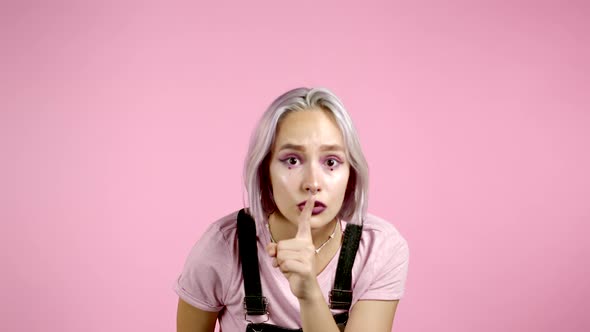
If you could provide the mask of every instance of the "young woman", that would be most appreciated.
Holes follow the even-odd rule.
[[[298,88],[287,92],[275,100],[262,117],[252,137],[245,163],[244,176],[249,206],[222,218],[211,225],[190,252],[175,289],[180,298],[177,313],[177,328],[178,332],[213,331],[218,319],[222,331],[303,331],[307,332],[354,331],[390,331],[398,302],[403,295],[408,266],[409,253],[406,241],[389,222],[367,213],[368,167],[351,120],[339,99],[327,89]]]

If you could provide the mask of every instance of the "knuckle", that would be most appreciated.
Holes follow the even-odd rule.
[[[280,270],[283,272],[288,272],[289,270],[289,266],[288,262],[284,262],[286,261],[279,263]]]

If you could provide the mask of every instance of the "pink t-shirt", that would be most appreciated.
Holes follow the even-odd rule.
[[[239,258],[237,236],[237,211],[212,224],[193,247],[187,259],[183,270],[174,287],[180,298],[195,307],[205,311],[219,311],[219,320],[222,331],[245,331],[248,323],[244,318],[243,298],[244,294],[242,272]],[[408,269],[409,253],[407,243],[391,223],[372,215],[368,215],[363,225],[363,230],[352,273],[353,297],[352,306],[359,300],[396,300],[402,298]],[[270,241],[268,230],[262,222],[257,222],[258,250],[260,273],[263,295],[268,299],[269,323],[288,328],[300,328],[301,324],[298,299],[291,293],[287,279],[280,271],[272,266],[270,257],[266,254],[265,247]],[[329,293],[333,286],[340,249],[317,278],[327,303]],[[248,316],[251,321],[260,322],[262,317]],[[344,310],[332,310],[333,315]]]

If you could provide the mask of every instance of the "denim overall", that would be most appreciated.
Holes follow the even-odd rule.
[[[302,332],[302,329],[290,329],[271,324],[250,322],[247,316],[261,316],[270,314],[267,310],[268,300],[262,295],[257,248],[256,225],[251,216],[243,209],[238,212],[237,226],[238,230],[238,243],[243,275],[245,296],[243,301],[245,312],[244,317],[249,323],[245,332]],[[331,309],[343,309],[348,311],[333,316],[336,323],[342,332],[348,320],[348,313],[352,300],[352,269],[359,244],[362,230],[362,225],[348,224],[345,230],[334,282],[329,298]]]

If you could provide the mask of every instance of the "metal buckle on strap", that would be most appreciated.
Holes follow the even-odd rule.
[[[263,296],[245,296],[243,301],[244,315],[244,319],[249,322],[254,324],[254,322],[248,319],[248,316],[259,316],[266,315],[266,320],[257,323],[262,323],[267,322],[270,318],[270,314],[268,310],[267,311],[268,302],[267,298]]]
[[[343,309],[347,310],[350,308],[352,301],[352,296],[353,294],[351,290],[346,290],[332,289],[329,294],[330,308],[333,309]]]

